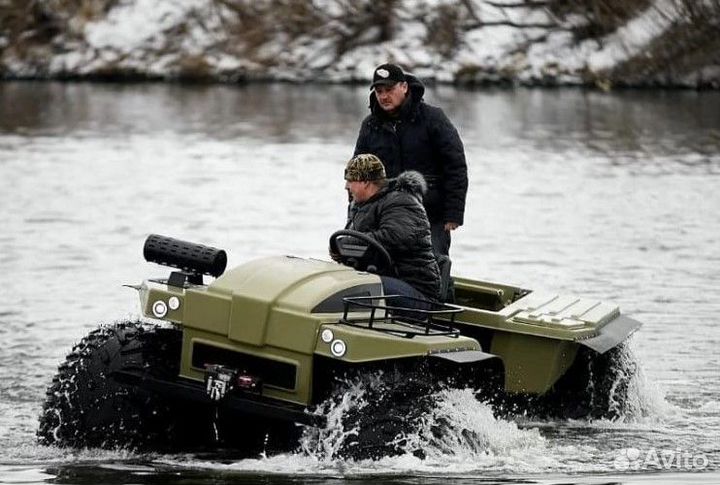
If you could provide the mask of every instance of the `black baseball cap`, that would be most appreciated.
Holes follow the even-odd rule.
[[[379,66],[374,70],[373,81],[371,88],[372,89],[379,85],[391,86],[397,83],[406,81],[406,77],[401,67],[395,64],[387,63]]]

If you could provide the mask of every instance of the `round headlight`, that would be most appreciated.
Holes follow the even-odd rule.
[[[171,310],[177,310],[180,306],[180,301],[178,297],[172,296],[174,297],[170,297],[168,301],[168,305]]]
[[[160,300],[155,302],[152,306],[152,311],[154,316],[158,318],[160,318],[164,317],[167,313],[168,308],[167,307],[166,303]]]
[[[335,339],[331,344],[331,353],[336,357],[341,357],[346,354],[347,349],[346,344],[343,340]]]
[[[321,334],[321,340],[325,343],[329,343],[333,340],[334,336],[332,330],[328,329],[324,329]]]

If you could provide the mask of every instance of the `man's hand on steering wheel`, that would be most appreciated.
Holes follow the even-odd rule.
[[[330,258],[334,261],[342,264],[342,258],[340,254],[336,252],[333,252],[333,250],[329,248],[329,250],[328,250]]]
[[[387,250],[378,241],[366,234],[358,231],[350,230],[340,230],[331,235],[329,243],[330,247],[330,255],[332,259],[345,265],[350,266],[358,270],[371,272],[379,274],[394,275],[395,273],[394,263]],[[337,255],[338,259],[334,258],[333,254]]]

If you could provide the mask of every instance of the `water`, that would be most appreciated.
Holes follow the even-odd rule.
[[[164,269],[141,261],[141,247],[147,233],[161,233],[228,249],[230,266],[261,256],[279,254],[326,258],[327,236],[343,224],[345,195],[341,176],[367,105],[367,90],[361,87],[272,85],[226,86],[0,83],[0,272],[5,278],[0,297],[0,483],[339,483],[344,482],[455,483],[720,483],[720,331],[718,327],[720,276],[720,93],[634,91],[606,94],[573,90],[461,91],[445,87],[429,90],[427,99],[442,106],[456,123],[466,144],[471,181],[465,226],[454,233],[452,253],[457,274],[610,300],[646,324],[630,345],[643,371],[634,394],[638,412],[618,421],[503,421],[459,390],[446,394],[437,412],[474,436],[452,435],[431,447],[426,461],[410,456],[356,463],[299,454],[241,460],[215,455],[141,455],[126,451],[66,450],[37,446],[34,436],[46,386],[70,347],[98,324],[138,315],[136,293],[120,285],[167,273]]]

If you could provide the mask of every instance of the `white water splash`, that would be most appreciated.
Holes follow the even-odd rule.
[[[308,429],[302,438],[299,452],[292,458],[295,463],[303,457],[315,464],[315,469],[340,469],[345,473],[402,473],[415,470],[446,473],[484,469],[502,469],[506,466],[515,468],[529,456],[541,457],[542,464],[535,460],[524,467],[528,470],[536,470],[539,464],[542,468],[557,466],[553,459],[545,459],[547,443],[536,429],[520,429],[515,423],[496,418],[490,406],[477,400],[473,391],[469,389],[445,389],[434,394],[435,406],[421,421],[419,427],[409,434],[397,436],[396,442],[403,443],[404,454],[373,460],[369,459],[357,461],[340,458],[338,453],[348,437],[358,432],[357,428],[344,429],[344,416],[354,408],[361,409],[367,405],[365,398],[365,386],[377,385],[377,378],[352,383],[341,399],[326,402],[321,408],[328,419],[326,427],[321,429]]]
[[[347,438],[358,433],[357,427],[345,428],[344,418],[351,409],[361,409],[366,406],[365,391],[368,386],[375,384],[379,376],[375,375],[367,378],[353,381],[343,381],[347,388],[345,393],[337,399],[329,399],[320,405],[314,413],[326,416],[326,426],[322,428],[307,427],[301,437],[299,449],[302,453],[315,458],[319,461],[327,461],[335,459]]]
[[[633,369],[633,374],[629,376],[624,375],[620,377],[629,377],[628,388],[621,401],[616,399],[612,396],[611,406],[620,411],[619,417],[613,421],[633,423],[650,420],[656,421],[670,414],[674,408],[665,398],[665,393],[656,383],[649,380],[644,371],[642,363],[636,354],[632,338],[624,347],[616,366],[621,369]],[[618,386],[614,385],[612,391]]]
[[[515,423],[496,418],[488,405],[477,400],[472,391],[453,389],[438,392],[436,407],[426,416],[422,425],[407,440],[405,454],[357,461],[338,457],[337,453],[346,438],[356,430],[342,430],[343,416],[355,406],[365,407],[365,389],[356,383],[347,393],[328,408],[328,427],[318,430],[309,430],[303,437],[302,444],[296,453],[246,459],[230,463],[215,462],[188,456],[160,459],[158,463],[173,466],[239,472],[255,472],[272,474],[361,476],[366,474],[389,476],[411,473],[454,475],[481,471],[486,474],[521,473],[534,473],[539,471],[569,469],[595,452],[594,448],[573,446],[554,449],[537,429],[522,429]],[[421,448],[426,456],[422,459],[412,453]]]
[[[345,380],[346,392],[321,404],[315,412],[328,418],[324,428],[306,428],[295,453],[268,456],[223,463],[185,456],[181,459],[166,457],[160,463],[183,467],[272,474],[361,476],[366,475],[440,474],[452,476],[480,472],[486,475],[545,473],[549,472],[574,473],[601,472],[611,466],[616,455],[615,446],[591,442],[555,439],[555,435],[574,435],[588,432],[633,435],[650,431],[663,423],[663,418],[673,411],[661,391],[647,380],[630,348],[623,353],[619,368],[626,369],[632,363],[634,372],[620,373],[630,379],[626,402],[615,403],[623,413],[616,419],[539,421],[517,419],[512,421],[496,417],[491,406],[478,400],[471,389],[444,389],[434,395],[434,405],[411,433],[396,437],[406,453],[377,459],[355,460],[342,457],[341,450],[347,439],[358,434],[358,424],[348,426],[345,419],[349,412],[366,409],[369,392],[382,384],[382,373],[353,380]]]
[[[494,416],[492,408],[488,405],[477,401],[473,391],[469,389],[451,389],[440,391],[437,405],[426,421],[423,429],[418,430],[418,445],[424,448],[429,457],[456,454],[475,456],[483,456],[506,453],[515,449],[524,449],[544,445],[544,440],[536,430],[521,430],[515,423],[498,419]]]

